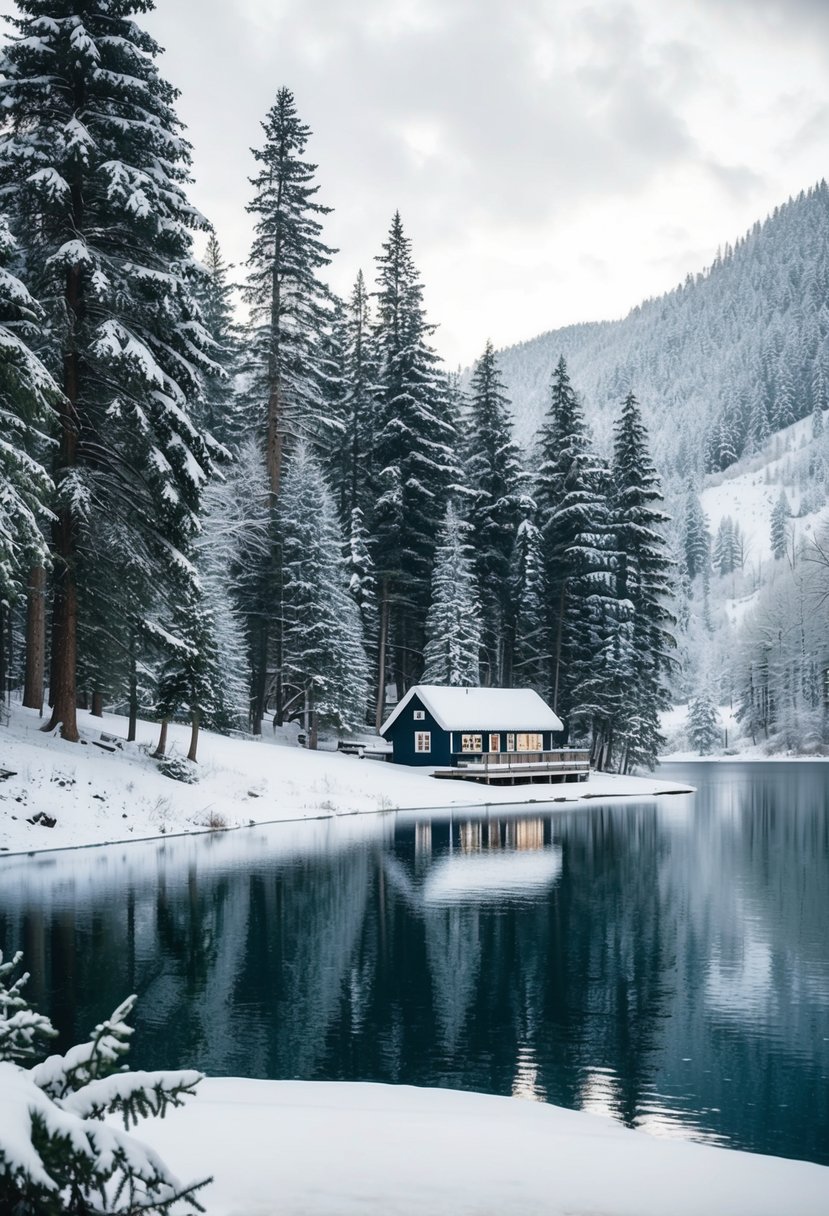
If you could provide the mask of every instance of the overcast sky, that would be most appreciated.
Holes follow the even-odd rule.
[[[166,51],[161,69],[182,90],[180,109],[194,147],[194,200],[214,223],[229,260],[242,264],[247,254],[250,147],[261,139],[259,123],[283,83],[294,91],[300,115],[314,130],[308,153],[319,164],[320,200],[335,208],[325,234],[340,249],[330,278],[335,289],[346,293],[359,267],[373,278],[373,262],[395,207],[400,209],[423,275],[438,348],[452,365],[474,359],[489,336],[499,347],[569,322],[620,316],[647,295],[660,293],[709,263],[719,244],[734,238],[776,204],[827,174],[829,145],[829,0],[408,0],[157,0],[157,11],[146,20]]]

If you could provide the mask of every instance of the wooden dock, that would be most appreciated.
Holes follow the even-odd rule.
[[[480,759],[460,758],[455,766],[435,769],[432,775],[439,779],[464,780],[487,784],[545,784],[586,781],[589,775],[589,751],[580,749],[561,749],[547,752],[506,753],[484,754]]]

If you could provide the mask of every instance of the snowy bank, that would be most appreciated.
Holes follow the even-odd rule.
[[[829,1209],[829,1168],[674,1140],[660,1140],[641,1131],[629,1131],[607,1118],[515,1098],[377,1084],[209,1079],[201,1084],[197,1097],[163,1120],[141,1125],[140,1133],[182,1178],[215,1177],[202,1198],[211,1216],[359,1216],[466,1216],[576,1216],[783,1216],[823,1216]]]
[[[9,854],[295,820],[397,810],[555,803],[622,797],[646,798],[661,794],[688,792],[689,787],[664,780],[597,774],[582,784],[496,788],[469,783],[434,780],[427,771],[325,751],[314,752],[282,745],[271,736],[255,741],[202,732],[197,784],[187,785],[164,776],[148,752],[156,743],[158,727],[139,721],[137,742],[109,752],[98,746],[102,733],[125,739],[126,721],[111,714],[99,719],[80,711],[79,724],[84,742],[75,745],[41,732],[37,713],[14,706],[9,726],[0,728],[0,768],[12,774],[0,779],[0,850]],[[168,751],[186,755],[190,728],[170,725]]]

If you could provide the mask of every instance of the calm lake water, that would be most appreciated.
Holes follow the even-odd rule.
[[[829,764],[725,764],[666,766],[661,773],[699,786],[697,795],[548,812],[533,806],[503,812],[372,816],[0,861],[0,947],[26,951],[30,997],[54,1019],[65,1045],[85,1034],[129,992],[139,993],[132,1061],[137,1068],[195,1066],[215,1075],[404,1082],[511,1094],[607,1114],[648,1131],[829,1164]]]

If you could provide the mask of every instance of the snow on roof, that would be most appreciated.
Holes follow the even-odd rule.
[[[379,730],[384,736],[415,695],[443,730],[562,731],[563,723],[535,691],[526,689],[500,689],[489,687],[457,687],[426,685],[418,685],[411,688]]]

